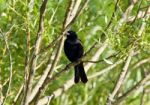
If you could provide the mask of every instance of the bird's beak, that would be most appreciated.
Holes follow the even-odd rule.
[[[66,36],[70,35],[67,31],[66,33]]]

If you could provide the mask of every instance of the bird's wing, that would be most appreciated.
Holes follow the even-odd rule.
[[[78,42],[76,44],[77,48],[76,49],[78,57],[79,58],[81,58],[83,56],[84,50],[82,44],[80,40],[78,40]]]
[[[83,50],[83,46],[82,46],[80,41],[78,40],[74,41],[76,42],[71,42],[67,40],[66,40],[64,44],[64,50],[67,57],[70,61],[75,61],[79,59],[83,56],[84,51]]]

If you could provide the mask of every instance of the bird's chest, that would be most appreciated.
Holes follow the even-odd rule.
[[[67,41],[65,43],[65,50],[64,48],[65,52],[65,53],[70,61],[74,61],[77,60],[78,56],[79,49],[78,48],[78,44]]]
[[[68,53],[72,55],[75,55],[78,50],[78,45],[74,44],[66,43],[65,47],[66,45],[65,49],[66,47],[67,53]]]
[[[78,46],[74,44],[68,44],[67,46],[69,47],[67,47],[69,52],[76,53],[74,52],[78,50]]]

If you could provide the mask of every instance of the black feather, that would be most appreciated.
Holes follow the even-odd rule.
[[[80,40],[78,39],[77,34],[73,31],[68,31],[67,36],[67,38],[64,43],[64,51],[67,57],[71,62],[75,62],[79,60],[83,55],[84,52],[83,47]],[[84,84],[85,83],[88,81],[87,77],[85,73],[84,66],[83,68],[83,64],[81,61],[81,63],[77,65],[73,68],[75,68],[75,75],[74,82],[77,83],[78,83],[81,78],[81,80]]]

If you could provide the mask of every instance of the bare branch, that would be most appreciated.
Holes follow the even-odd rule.
[[[125,61],[125,58],[124,58],[122,59],[121,59],[108,67],[103,69],[104,70],[100,70],[100,71],[95,73],[88,77],[90,78],[94,78],[102,75],[110,71],[117,66]],[[132,55],[134,56],[139,53],[136,52]],[[109,59],[110,57],[114,57],[112,56],[111,56],[106,59]]]
[[[143,18],[145,14],[145,12],[141,11],[139,11],[136,17],[134,16],[130,16],[127,21],[128,22],[132,22],[136,19],[134,18],[138,19]]]
[[[52,93],[51,98],[52,96],[56,98],[57,97],[59,96],[70,88],[74,85],[73,78],[69,80],[63,85],[63,86]],[[91,59],[92,60],[98,60],[99,56],[101,55],[104,50],[105,48],[106,50],[107,44],[106,42],[102,47],[98,49],[96,53]],[[37,105],[45,105],[48,101],[48,97],[50,96],[45,96],[45,97],[39,100]],[[94,64],[88,63],[85,65],[85,71],[87,72],[93,65]]]
[[[17,102],[23,91],[24,85],[25,84],[21,85],[20,89],[19,90],[13,101],[12,105],[16,105]]]
[[[12,58],[11,51],[9,47],[7,36],[7,34],[9,34],[12,30],[14,26],[12,26],[8,32],[4,35],[2,31],[0,29],[0,32],[4,40],[6,47],[7,51],[8,49],[9,59],[10,66],[9,70],[10,68],[10,73],[9,78],[8,87],[5,95],[3,100],[2,105],[4,105],[9,93],[11,89],[12,80],[13,68],[13,63]]]
[[[141,60],[134,65],[132,69],[134,69],[140,66],[145,63],[150,62],[150,57],[147,58],[142,60]]]
[[[126,63],[122,72],[121,73],[117,83],[115,86],[115,88],[113,90],[112,94],[108,97],[107,102],[108,105],[112,105],[115,100],[114,99],[121,86],[126,75],[128,68],[130,60],[131,62],[131,57],[133,52],[133,48],[130,53]],[[142,34],[145,28],[146,24],[144,21],[141,26],[139,31],[138,32],[138,33],[139,38]],[[146,20],[150,17],[146,15],[145,19],[146,17]]]
[[[126,9],[125,13],[123,13],[122,17],[119,21],[117,25],[116,24],[115,29],[118,33],[118,31],[123,24],[127,21],[131,13],[131,12],[137,1],[135,0],[136,1],[132,0],[131,1],[131,2],[127,9]]]
[[[85,62],[94,63],[99,63],[105,61],[103,60],[92,61],[88,60],[83,60],[83,62],[87,63]],[[109,59],[117,56],[120,52],[117,53],[112,55],[104,59]]]
[[[25,94],[24,98],[24,102],[26,97],[27,91],[26,89],[27,85],[26,87],[27,83],[29,74],[29,70],[30,56],[30,31],[28,23],[27,22],[26,32],[27,36],[26,34],[26,49],[25,62],[24,67],[25,65],[24,79],[24,84],[26,85],[21,85],[25,87],[21,89],[24,89],[24,95]],[[23,92],[20,92],[21,91],[23,90],[19,90],[19,93],[21,94],[18,95],[17,93],[18,97],[16,97],[15,98],[13,103],[15,104],[13,105],[15,105],[16,101],[17,103],[18,98],[22,93],[23,95]]]
[[[32,59],[31,57],[31,62],[29,63],[31,63],[30,67],[29,74],[27,82],[25,86],[25,91],[24,104],[26,105],[28,104],[28,100],[30,99],[28,99],[31,92],[32,86],[34,84],[32,84],[35,72],[37,60],[38,59],[38,55],[37,55],[39,51],[40,46],[42,38],[42,36],[44,29],[44,18],[46,6],[48,0],[44,0],[41,6],[40,11],[40,12],[39,27],[37,35],[35,44]],[[28,66],[25,70],[26,71],[28,70]]]
[[[143,88],[144,84],[150,79],[150,73],[149,73],[146,75],[147,76],[142,79],[137,83],[135,84],[137,85],[135,85],[129,90],[122,95],[117,98],[113,103],[115,105],[120,103],[121,102],[128,96],[133,92],[136,91],[138,91],[138,89]]]
[[[108,29],[111,24],[113,19],[115,15],[116,10],[117,12],[117,7],[120,1],[121,0],[117,0],[115,4],[115,6],[114,11],[108,24],[105,29],[106,31]]]
[[[117,93],[121,87],[121,86],[123,83],[127,73],[129,65],[130,64],[133,53],[133,48],[130,52],[125,64],[122,71],[121,72],[119,76],[119,79],[118,79],[116,84],[112,92],[109,96],[107,100],[107,105],[112,105],[112,101],[113,102],[115,97]]]
[[[144,100],[145,94],[145,90],[144,88],[142,94],[141,98],[140,105],[144,105]]]
[[[65,25],[65,22],[68,21],[69,17],[70,19],[70,14],[72,16],[71,12],[74,10],[72,10],[75,4],[75,0],[70,0],[69,7],[68,5],[67,11],[70,11],[66,13],[65,17],[66,17],[63,23],[64,27],[63,25],[63,29],[66,29],[64,28],[69,29],[71,24],[73,24],[73,23],[76,19],[81,13],[83,11],[87,4],[89,0],[84,0],[83,5],[84,6],[80,7],[76,14],[73,18],[73,19],[69,21],[71,22],[67,24],[69,25]],[[44,52],[48,50],[48,49],[52,47],[59,41],[60,41],[60,40],[63,36],[64,35],[60,35],[55,39],[46,47],[42,49],[41,50],[38,54],[42,54],[42,52]],[[64,31],[65,33],[65,30]]]
[[[107,45],[107,41],[104,42],[106,44],[104,44],[104,47],[101,49],[102,53],[104,49],[106,48]],[[87,67],[88,70],[93,64],[89,63],[87,65],[86,67]],[[89,50],[90,53],[91,49],[93,49],[95,45],[96,46],[97,42],[93,44],[93,47],[91,47],[91,49]],[[87,4],[88,0],[85,0],[84,7],[83,8],[85,7],[86,4]],[[67,82],[69,82],[69,85],[74,85],[70,83],[71,80]],[[81,8],[78,13],[81,13],[80,11],[82,10]],[[84,54],[85,57],[88,52],[88,50],[87,53]],[[117,5],[117,3],[116,3],[115,8],[116,8]],[[98,59],[94,57],[93,59]],[[107,27],[105,31],[108,29]],[[109,24],[108,27],[111,25]],[[114,12],[117,11],[115,10]],[[67,66],[66,67],[68,68]],[[103,48],[105,48],[103,49]],[[63,70],[62,71],[63,72]],[[60,73],[61,74],[61,72]],[[112,15],[113,16],[113,15]],[[103,50],[102,50],[103,49]],[[54,76],[55,77],[55,76]]]
[[[90,76],[88,77],[91,78],[92,78],[103,75],[104,73],[108,72],[120,64],[123,63],[124,60],[122,59],[118,61],[112,65],[102,70],[99,71],[101,72],[97,72],[93,74]]]
[[[143,0],[141,0],[139,5],[138,8],[136,15],[133,21],[131,22],[134,23],[138,16],[138,14],[140,10],[140,8],[142,4]]]
[[[146,8],[150,7],[150,4],[146,6],[140,8],[141,10],[144,9],[148,9]]]
[[[60,72],[57,73],[57,74],[50,78],[49,76],[49,79],[46,81],[47,84],[50,83],[52,80],[54,80],[57,78],[64,72],[72,67],[80,63],[85,61],[82,61],[82,59],[84,59],[84,57],[86,57],[86,55],[92,51],[91,48],[93,49],[94,47],[92,47],[83,55],[84,56],[77,61],[77,62],[73,62],[68,64],[68,65],[66,65],[62,70],[60,70]],[[103,47],[101,47],[101,50],[103,52],[104,49],[107,47],[107,43],[105,43]],[[102,49],[103,48],[103,49]],[[91,62],[90,63],[91,63]]]
[[[144,13],[146,13],[145,18],[142,19],[146,21],[143,21],[139,31],[138,34],[138,36],[141,36],[145,29],[146,23],[146,22],[149,18],[150,16],[149,14],[146,14],[150,11],[150,7],[146,10],[148,11]]]
[[[49,62],[47,67],[44,72],[44,73],[41,77],[39,81],[33,90],[29,99],[30,104],[35,98],[37,100],[41,93],[42,88],[44,88],[46,82],[45,82],[48,78],[49,74],[51,77],[53,73],[53,70],[57,64],[60,56],[64,41],[64,37],[63,36],[60,40],[60,42],[57,49],[56,54],[54,58],[54,60],[51,65],[51,62]],[[61,31],[61,35],[64,36],[66,30],[68,30],[70,26],[71,25],[73,20],[72,20],[68,22],[66,18],[68,18],[67,16],[64,21],[64,23]],[[73,16],[74,17],[74,14],[76,14],[77,11],[76,8],[80,5],[81,1],[79,0],[77,1],[76,1],[75,5],[76,9],[75,7],[75,10],[74,10],[66,11],[66,14],[69,14],[70,12],[71,11],[75,12],[72,14]],[[74,3],[74,1],[70,2],[70,3]],[[69,6],[73,6],[70,4],[69,4]],[[71,8],[73,7],[68,7]],[[75,19],[75,18],[72,18],[74,19]]]

